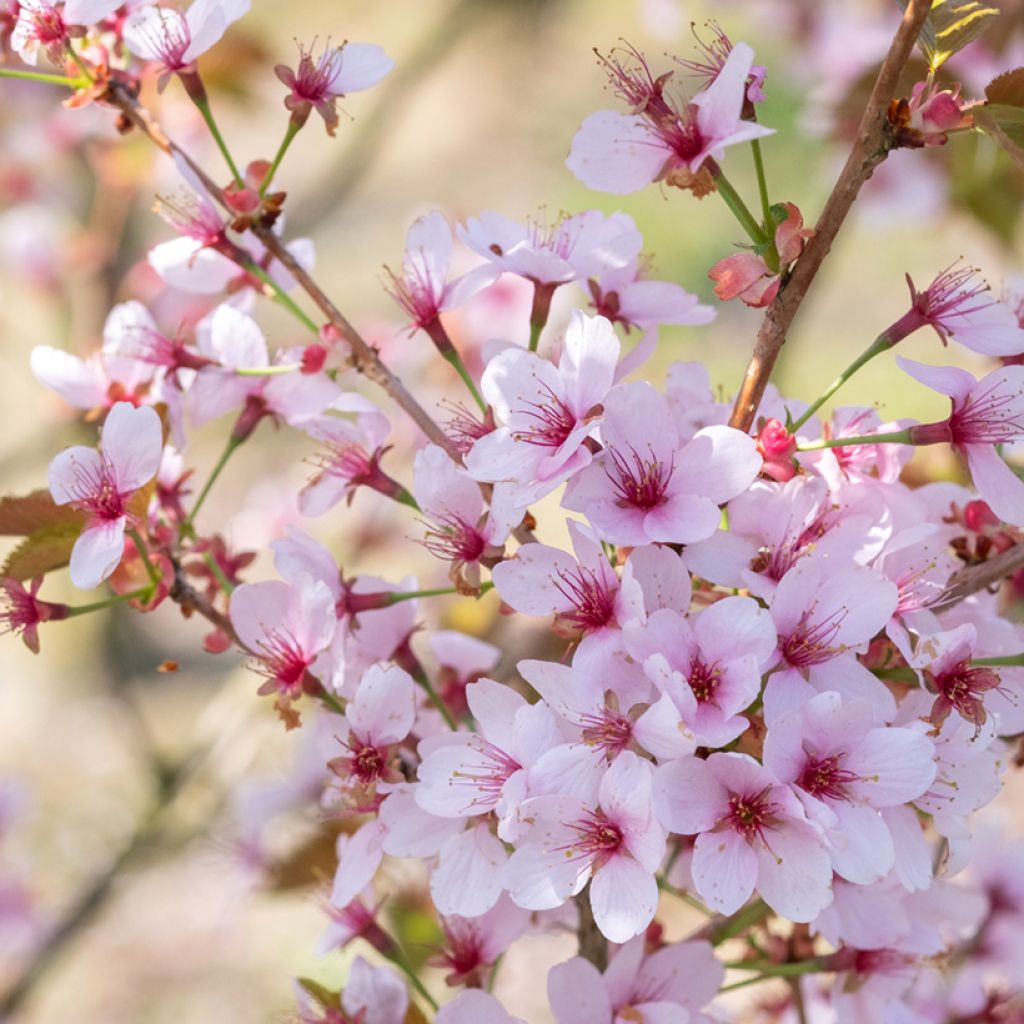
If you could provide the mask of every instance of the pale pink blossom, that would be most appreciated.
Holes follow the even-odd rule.
[[[891,693],[855,656],[884,628],[897,607],[899,596],[895,586],[873,570],[861,567],[833,570],[824,558],[818,556],[804,558],[782,578],[771,599],[770,609],[778,634],[778,665],[768,680],[764,694],[765,717],[770,721],[781,712],[798,708],[818,692],[833,690],[847,699],[862,699],[873,707],[879,724],[892,717],[896,708]]]
[[[275,74],[290,90],[284,101],[285,106],[292,114],[293,122],[303,125],[314,107],[321,114],[329,135],[334,135],[338,124],[336,100],[349,93],[368,89],[375,85],[393,69],[395,63],[375,44],[345,42],[340,48],[327,46],[319,58],[314,59],[312,52],[301,46],[297,69],[293,70],[285,64],[275,65]]]
[[[879,810],[904,804],[922,795],[935,780],[934,748],[921,729],[877,727],[871,707],[859,701],[844,702],[837,692],[824,692],[812,698],[798,710],[773,719],[764,742],[764,766],[778,779],[793,786],[809,817],[823,828],[830,842],[830,854],[835,872],[850,881],[866,885],[882,878],[893,868],[896,854],[895,843]]]
[[[20,0],[15,23],[10,38],[11,47],[24,63],[33,66],[37,64],[40,49],[44,52],[55,65],[62,66],[65,60],[70,39],[63,10],[52,0]]]
[[[819,831],[808,822],[799,801],[789,787],[780,782],[746,754],[714,753],[705,762],[693,757],[680,759],[659,768],[655,780],[655,804],[658,818],[669,830],[685,835],[696,835],[692,871],[697,893],[708,906],[724,914],[733,914],[756,890],[767,904],[779,914],[796,922],[809,922],[831,902],[832,864]]]
[[[604,270],[628,267],[636,258],[642,246],[642,238],[632,218],[622,212],[608,216],[596,210],[560,218],[553,224],[537,221],[515,222],[489,210],[459,226],[458,235],[466,245],[496,267],[528,279],[539,285],[552,285],[599,276]]]
[[[1024,332],[1014,311],[1006,304],[991,296],[988,284],[980,278],[975,268],[953,264],[938,275],[924,291],[918,292],[912,280],[907,276],[912,302],[911,309],[884,333],[894,344],[921,327],[931,326],[945,344],[950,337],[973,350],[986,355],[1011,356],[1024,352]]]
[[[721,520],[720,506],[747,489],[758,474],[762,461],[752,437],[726,426],[706,427],[685,443],[678,435],[667,401],[646,382],[640,381],[614,387],[605,398],[601,434],[604,451],[583,471],[572,478],[563,501],[564,507],[583,512],[598,534],[611,544],[633,546],[655,542],[688,544],[711,537]]]
[[[514,499],[522,508],[555,489],[559,484],[590,463],[592,456],[585,442],[594,432],[601,417],[601,404],[612,385],[621,346],[609,322],[602,317],[589,318],[575,310],[566,333],[563,351],[557,367],[535,353],[510,347],[492,358],[482,376],[481,389],[502,425],[477,440],[466,458],[466,467],[476,480],[515,484]]]
[[[645,332],[662,324],[705,325],[717,316],[713,307],[700,303],[699,298],[673,282],[647,279],[642,272],[640,261],[636,260],[624,266],[607,268],[586,282],[596,314],[606,317],[611,323],[621,323],[627,332],[635,328]]]
[[[410,319],[412,329],[428,327],[436,322],[440,314],[459,307],[479,291],[495,282],[502,271],[490,262],[448,281],[452,259],[453,239],[450,224],[440,212],[434,211],[417,219],[408,229],[401,276],[392,275],[389,291]]]
[[[526,1024],[521,1019],[512,1017],[494,996],[480,989],[467,989],[461,993],[452,1001],[441,1007],[436,1017],[436,1024],[501,1024]]]
[[[899,366],[917,380],[951,399],[952,410],[947,420],[910,428],[910,444],[949,443],[964,456],[975,486],[992,510],[1007,523],[1024,527],[1024,483],[1003,460],[995,446],[1024,440],[1024,366],[1012,365],[995,370],[979,380],[965,370],[953,366],[935,367],[898,357]]]
[[[612,942],[623,942],[643,932],[654,916],[659,898],[655,875],[665,849],[665,832],[653,813],[651,765],[629,751],[622,752],[600,781],[599,806],[594,807],[567,796],[533,797],[523,809],[524,818],[534,819],[535,824],[509,859],[503,877],[512,900],[527,909],[539,910],[556,908],[590,884],[589,899],[597,927]]]
[[[352,963],[340,998],[341,1006],[347,1014],[364,1024],[404,1024],[409,1006],[409,998],[405,983],[393,968],[387,965],[373,966],[358,955]]]
[[[184,14],[175,8],[152,5],[138,8],[128,18],[123,29],[123,37],[129,50],[138,57],[159,64],[164,75],[193,70],[196,59],[219,41],[230,24],[247,13],[251,5],[251,0],[195,0]]]
[[[612,60],[605,63],[615,91],[626,101],[633,113],[626,114],[603,110],[587,118],[575,136],[566,166],[589,188],[624,195],[662,178],[671,182],[674,171],[685,186],[709,159],[722,160],[726,147],[770,135],[774,130],[741,118],[747,85],[753,63],[753,50],[743,42],[735,45],[712,84],[687,102],[678,103],[664,92],[669,74],[655,78],[639,53],[632,51],[626,63]]]
[[[488,971],[515,940],[525,932],[530,923],[530,912],[516,906],[504,893],[487,913],[475,918],[466,918],[453,915],[441,919],[445,942],[440,952],[428,961],[431,965],[448,969],[446,981],[449,985],[482,984],[487,980]]]
[[[256,659],[255,668],[266,680],[259,689],[260,694],[277,693],[291,701],[311,687],[310,670],[317,657],[331,642],[337,625],[333,596],[324,582],[305,576],[295,585],[275,580],[243,584],[232,592],[230,607],[231,622],[241,641]]]
[[[138,523],[141,510],[131,505],[135,494],[157,474],[163,451],[162,428],[158,414],[148,406],[136,408],[124,401],[113,406],[103,426],[98,450],[76,445],[59,454],[49,466],[49,486],[55,502],[60,505],[69,504],[85,513],[88,519],[71,553],[70,571],[72,582],[82,589],[92,589],[113,573],[123,554],[125,529]]]
[[[427,533],[422,543],[433,554],[451,563],[451,573],[454,580],[464,579],[470,586],[478,586],[481,560],[500,558],[511,530],[522,519],[522,511],[513,504],[507,485],[499,484],[494,487],[489,505],[486,509],[481,487],[464,468],[455,464],[447,453],[435,445],[428,445],[417,453],[414,461],[412,492],[420,509],[427,518]]]
[[[557,1024],[683,1024],[716,995],[724,976],[724,967],[715,957],[711,946],[706,942],[686,942],[666,946],[645,956],[644,937],[638,936],[617,949],[603,975],[590,961],[577,957],[553,967],[548,976],[548,996]]]
[[[762,675],[770,663],[776,647],[775,629],[770,615],[749,598],[735,596],[722,599],[690,619],[671,609],[656,610],[644,623],[634,621],[624,628],[627,651],[644,666],[645,672],[660,691],[670,697],[698,744],[721,748],[745,731],[749,722],[741,714],[760,694]]]
[[[509,687],[485,678],[466,687],[466,699],[476,724],[476,732],[460,733],[437,739],[424,754],[418,773],[420,783],[415,790],[416,803],[425,811],[435,816],[467,818],[493,813],[497,816],[499,836],[510,841],[514,837],[512,818],[522,801],[528,794],[527,771],[543,753],[563,740],[555,718],[543,701],[532,705]]]

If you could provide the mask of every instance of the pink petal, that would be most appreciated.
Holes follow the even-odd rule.
[[[70,559],[70,576],[73,584],[82,589],[94,589],[114,571],[121,559],[124,549],[124,534],[126,519],[122,517],[114,520],[104,521],[87,527],[75,542]]]
[[[96,362],[82,360],[64,351],[48,346],[35,346],[30,355],[30,364],[32,372],[39,381],[56,392],[70,404],[79,408],[90,409],[105,405],[107,397],[107,383]]]
[[[965,454],[975,487],[997,516],[1004,521],[1016,526],[1024,526],[1024,482],[1010,468],[992,445],[982,444],[965,446]]]
[[[580,957],[575,957],[549,970],[547,988],[549,1002],[557,1024],[612,1024],[613,1009],[600,972],[590,963]]]
[[[507,859],[504,846],[490,831],[487,823],[482,823],[447,841],[441,850],[438,865],[431,874],[430,889],[432,898],[438,911],[445,915],[455,914],[469,918],[477,917],[489,911],[496,903],[502,891],[502,870]]]
[[[778,914],[797,922],[810,922],[832,901],[832,867],[830,858],[816,833],[810,826],[791,821],[785,828],[770,831],[766,836],[768,846],[757,851],[758,873],[757,886],[761,896]]]
[[[830,851],[833,868],[840,876],[854,883],[865,885],[880,881],[892,869],[895,855],[892,838],[878,811],[870,807],[837,801],[831,806],[838,819],[839,836],[834,838],[833,847]]]
[[[79,479],[97,479],[104,466],[102,457],[96,449],[83,446],[72,446],[61,452],[51,461],[48,472],[48,485],[55,503],[59,505],[67,504],[76,500],[82,496],[79,490]]]
[[[728,793],[708,767],[705,761],[694,758],[683,758],[663,766],[655,771],[653,789],[655,810],[659,820],[669,831],[685,835],[692,835],[713,828],[728,811]]]
[[[924,385],[950,397],[958,404],[965,400],[977,383],[972,375],[959,367],[947,366],[933,366],[917,362],[897,355],[896,361],[900,368]]]
[[[159,416],[151,406],[135,407],[126,402],[119,402],[113,406],[102,428],[101,445],[104,453],[113,466],[117,483],[122,492],[136,491],[146,484],[157,474],[163,451],[162,425]]]
[[[696,840],[691,871],[697,892],[708,907],[724,914],[731,914],[740,908],[750,896],[758,879],[758,857],[754,850],[741,836],[730,830],[719,832],[703,832]]]
[[[586,118],[575,135],[566,165],[579,180],[591,189],[616,194],[626,194],[637,191],[657,179],[672,153],[651,130],[643,118],[610,111],[600,111]]]
[[[596,873],[590,883],[590,901],[596,924],[604,936],[613,942],[622,943],[643,932],[653,919],[657,909],[659,893],[655,875],[629,856],[617,855],[610,858]]]
[[[342,95],[371,88],[384,78],[394,67],[394,62],[381,47],[375,44],[346,42],[341,51],[341,64],[339,73],[332,79],[331,88],[336,93]]]
[[[376,820],[371,820],[362,825],[351,837],[339,836],[338,853],[339,860],[331,895],[331,904],[337,907],[344,907],[351,903],[372,880],[375,875],[383,857],[382,842],[384,831],[382,823]]]
[[[396,743],[405,738],[415,721],[415,685],[411,677],[397,665],[384,666],[374,665],[364,676],[346,710],[346,717],[352,730],[360,739],[381,746]]]

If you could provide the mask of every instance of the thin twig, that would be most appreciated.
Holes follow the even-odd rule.
[[[961,569],[951,577],[942,596],[938,602],[929,606],[929,610],[939,612],[949,608],[975,593],[986,589],[999,583],[1008,576],[1024,567],[1024,541],[978,564]]]
[[[858,129],[855,143],[820,216],[813,235],[767,311],[730,418],[730,425],[745,431],[749,430],[790,327],[861,188],[893,146],[888,129],[887,111],[898,81],[931,7],[930,0],[910,0],[899,28],[880,69]]]
[[[593,964],[600,971],[604,972],[608,963],[608,942],[596,924],[590,902],[590,894],[589,889],[576,896],[574,900],[577,906],[579,915],[577,931],[578,955]]]
[[[376,349],[368,343],[342,314],[310,275],[297,262],[271,228],[257,225],[251,229],[268,250],[292,275],[300,286],[349,345],[353,367],[382,388],[417,424],[428,438],[447,452],[454,461],[461,461],[461,454],[437,423],[381,360]],[[227,209],[222,190],[190,156],[166,135],[147,109],[142,107],[130,90],[113,79],[105,99],[119,109],[128,121],[149,137],[164,152],[183,160],[202,183],[205,189]]]

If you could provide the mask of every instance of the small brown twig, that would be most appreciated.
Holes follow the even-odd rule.
[[[580,915],[577,929],[578,955],[593,964],[600,971],[604,972],[608,963],[608,942],[596,924],[590,902],[590,894],[589,889],[574,898]]]
[[[730,418],[730,425],[745,432],[749,430],[790,327],[861,188],[888,154],[893,142],[888,131],[887,111],[898,81],[931,7],[931,0],[910,0],[892,43],[879,71],[859,126],[853,147],[820,216],[813,235],[766,312]]]
[[[962,568],[951,577],[939,601],[929,607],[929,611],[940,612],[949,608],[975,593],[996,585],[1008,576],[1024,567],[1024,542],[1021,542],[979,564]]]
[[[268,250],[291,274],[349,346],[353,367],[384,390],[400,408],[404,410],[430,440],[446,451],[454,461],[461,462],[461,454],[437,423],[382,361],[375,347],[369,344],[341,313],[308,272],[297,263],[278,236],[268,227],[257,225],[251,229]],[[229,210],[221,189],[185,151],[166,135],[147,109],[141,105],[128,87],[115,79],[110,82],[105,100],[119,109],[127,120],[147,136],[164,152],[184,161],[210,194]]]

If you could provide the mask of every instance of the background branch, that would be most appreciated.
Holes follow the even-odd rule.
[[[790,327],[861,188],[892,147],[887,118],[888,107],[899,79],[931,7],[931,0],[911,0],[877,76],[859,126],[853,147],[820,216],[813,235],[767,311],[730,418],[730,425],[744,431],[749,430]]]

